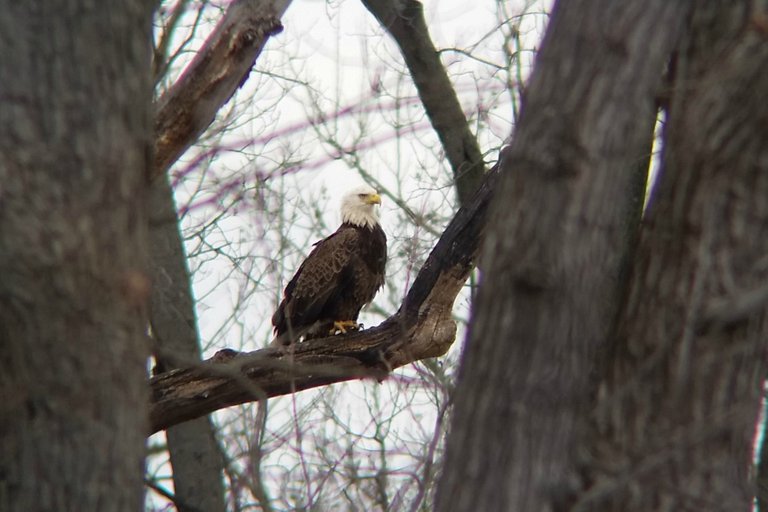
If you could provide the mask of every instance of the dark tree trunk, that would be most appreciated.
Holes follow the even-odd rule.
[[[156,365],[155,372],[161,372],[194,364],[201,359],[201,355],[190,276],[178,223],[173,195],[166,173],[156,178],[152,184],[149,203],[149,252],[152,289],[150,304],[150,321]],[[210,512],[224,511],[223,460],[216,441],[211,417],[206,416],[169,428],[166,433],[174,481],[175,503],[180,512],[195,510]]]
[[[142,509],[142,480],[147,414],[146,361],[149,350],[144,337],[144,307],[149,287],[144,267],[145,225],[143,199],[149,163],[151,124],[150,48],[151,6],[145,0],[108,3],[73,1],[3,2],[0,12],[0,270],[0,511],[135,510]]]
[[[750,511],[755,492],[749,475],[755,426],[759,411],[768,345],[768,151],[768,104],[763,96],[768,87],[768,49],[764,14],[750,13],[750,2],[713,1],[697,3],[690,33],[679,49],[666,131],[663,164],[638,249],[627,298],[621,310],[614,352],[608,363],[608,374],[599,403],[592,462],[592,487],[581,501],[578,510],[644,511]]]
[[[655,116],[654,99],[666,64],[686,16],[685,2],[649,1],[573,0],[556,5],[524,99],[523,110],[513,141],[501,158],[502,181],[494,202],[482,259],[484,274],[461,367],[444,469],[436,497],[436,511],[516,510],[537,511],[566,509],[579,493],[579,445],[594,396],[594,360],[608,333],[617,309],[620,278],[627,248],[627,226],[637,215],[638,201],[631,201],[637,184],[637,162],[647,159]]]

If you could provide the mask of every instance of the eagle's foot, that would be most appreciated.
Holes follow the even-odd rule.
[[[354,331],[358,330],[360,326],[358,325],[356,321],[350,320],[343,321],[334,321],[330,334],[334,335],[337,334],[345,334],[350,331]]]

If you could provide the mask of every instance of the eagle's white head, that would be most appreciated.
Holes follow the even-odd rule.
[[[377,206],[381,204],[381,198],[375,189],[367,185],[362,185],[352,189],[343,196],[341,202],[341,212],[342,222],[353,224],[359,226],[372,228],[379,224],[379,218]]]

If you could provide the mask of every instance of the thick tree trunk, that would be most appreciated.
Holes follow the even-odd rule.
[[[532,76],[514,139],[501,158],[502,182],[494,202],[482,263],[485,271],[460,372],[452,428],[448,438],[445,466],[436,497],[437,511],[514,510],[564,510],[579,491],[579,444],[594,395],[592,375],[597,350],[604,344],[616,311],[623,257],[628,247],[626,230],[629,220],[637,215],[637,202],[630,201],[636,185],[637,162],[647,158],[655,116],[654,96],[687,12],[683,2],[651,1],[573,0],[557,3]]]
[[[768,49],[764,14],[751,19],[750,2],[712,1],[699,3],[692,19],[692,31],[679,52],[665,140],[664,161],[638,249],[628,295],[620,317],[615,349],[599,404],[597,428],[593,445],[592,487],[579,504],[578,510],[645,511],[750,511],[754,492],[749,473],[755,426],[759,411],[768,345],[768,200],[768,106],[763,95],[768,88]]]
[[[139,511],[142,507],[142,474],[147,417],[145,320],[143,312],[149,286],[144,270],[145,227],[143,198],[148,170],[151,88],[149,72],[151,9],[147,1],[101,2],[71,1],[3,2],[0,12],[0,269],[0,510],[29,512],[59,510]]]

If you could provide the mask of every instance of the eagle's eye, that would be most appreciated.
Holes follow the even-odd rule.
[[[365,199],[367,195],[368,194],[360,193],[362,194],[358,194],[358,197],[362,199]]]

